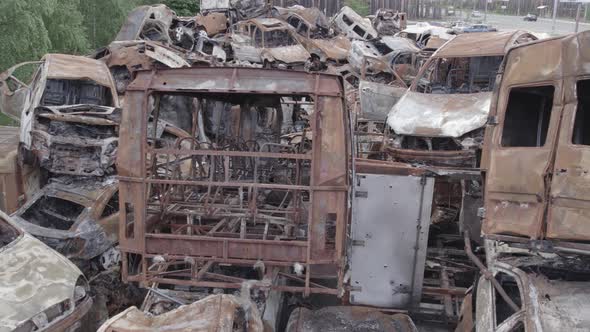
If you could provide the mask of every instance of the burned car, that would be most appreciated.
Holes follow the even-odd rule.
[[[417,56],[420,50],[412,41],[406,38],[386,36],[371,42],[357,41],[353,41],[351,49],[348,55],[348,63],[364,78],[367,76],[378,76],[393,72],[405,82],[410,83],[412,78],[416,75],[417,70],[415,67]]]
[[[410,39],[414,41],[418,47],[422,48],[426,46],[430,38],[435,36],[448,41],[454,37],[454,35],[448,33],[449,30],[446,28],[432,25],[427,22],[417,22],[416,24],[410,25],[395,35],[396,36]]]
[[[525,331],[529,332],[560,331],[588,331],[590,327],[590,304],[588,300],[590,293],[590,272],[588,268],[588,259],[560,257],[550,258],[543,258],[536,255],[524,255],[520,252],[517,257],[510,255],[502,255],[495,259],[489,268],[491,276],[489,281],[485,276],[481,276],[472,292],[463,303],[463,320],[460,324],[461,331],[473,330],[478,332],[497,331]]]
[[[118,242],[118,220],[119,216],[118,189],[118,182],[110,177],[102,181],[90,178],[74,180],[65,178],[55,178],[12,215],[14,222],[31,234],[70,259],[88,260],[106,253],[106,257],[100,257],[100,263],[109,267],[112,252],[108,252]]]
[[[114,80],[121,105],[127,87],[135,76],[135,72],[141,70],[151,70],[154,66],[163,65],[172,68],[189,67],[191,65],[183,52],[180,52],[174,48],[155,42],[139,40],[141,41],[116,41],[92,55],[93,58],[100,60],[105,63],[110,70]]]
[[[110,319],[99,328],[97,332],[138,331],[203,331],[232,332],[234,331],[260,332],[265,330],[258,309],[248,296],[237,296],[226,294],[211,295],[193,303],[186,303],[168,296],[160,298],[157,303],[160,307],[164,301],[170,302],[170,298],[174,300],[175,309],[166,312],[154,314],[150,312],[142,311],[135,307],[131,307]],[[151,291],[145,302],[151,302]]]
[[[92,305],[87,281],[81,271],[67,259],[21,229],[8,215],[0,210],[0,262],[2,266],[0,277],[0,331],[78,331],[82,325],[80,321],[87,313]]]
[[[342,35],[334,35],[330,28],[329,23],[325,15],[318,8],[305,8],[298,6],[286,8],[275,7],[272,15],[285,21],[294,28],[297,33],[296,37],[307,50],[317,64],[336,63],[340,63],[345,62],[351,45],[349,39]]]
[[[209,38],[209,34],[213,35],[224,31],[227,27],[227,20],[224,15],[211,14],[206,16],[188,17],[178,17],[174,11],[164,5],[156,5],[152,6],[139,6],[131,12],[115,38],[115,42],[129,42],[141,40],[155,42],[167,47],[188,61],[191,59],[202,60],[209,58],[213,60],[225,61],[226,57],[225,52],[216,40]],[[172,61],[178,62],[173,55]],[[149,47],[154,48],[153,43]],[[158,54],[162,57],[166,54]]]
[[[26,96],[1,111],[8,114],[21,114],[20,142],[21,157],[29,166],[39,161],[42,167],[52,173],[73,175],[98,176],[114,172],[114,162],[117,150],[118,125],[120,118],[119,104],[114,82],[107,67],[102,62],[85,57],[57,54],[47,54],[41,61],[31,83],[19,85],[14,95],[4,95],[3,98],[17,98],[17,93]],[[20,65],[6,71],[5,76],[17,69]]]
[[[302,69],[311,57],[309,53],[299,42],[295,35],[294,29],[284,22],[274,18],[260,18],[239,22],[234,28],[234,32],[231,37],[231,44],[234,55],[234,60],[247,63],[262,64],[267,67],[283,67],[286,69]]]
[[[373,27],[372,22],[368,19],[361,16],[348,6],[344,6],[334,17],[332,20],[332,24],[334,28],[344,34],[347,38],[357,40],[371,40],[378,37],[378,33]]]
[[[493,87],[498,70],[506,52],[511,46],[534,40],[533,36],[524,32],[487,33],[484,42],[478,34],[460,35],[436,51],[423,67],[407,92],[393,107],[388,116],[387,123],[390,130],[390,140],[386,147],[389,154],[397,161],[444,166],[478,167],[483,141],[484,127],[488,118]]]
[[[406,13],[401,13],[391,9],[383,8],[376,11],[375,17],[372,21],[373,25],[378,33],[381,35],[392,36],[401,31],[402,30],[406,29],[407,25]]]
[[[340,62],[345,61],[350,47],[350,41],[345,37],[341,35],[335,35],[330,28],[329,22],[325,15],[317,8],[304,8],[300,6],[295,6],[287,8],[274,7],[273,15],[285,21],[294,28],[298,35],[300,41],[312,55],[322,62]]]

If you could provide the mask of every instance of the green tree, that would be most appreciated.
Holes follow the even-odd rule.
[[[85,26],[84,18],[82,14],[79,10],[80,4],[80,0],[58,0],[51,13],[42,16],[51,42],[51,52],[68,53],[79,54],[87,52],[90,48],[90,44],[87,37]]]
[[[79,0],[3,0],[0,4],[0,46],[0,70],[4,70],[13,65],[24,61],[37,60],[49,52],[72,53],[82,53],[88,51],[89,44],[86,37],[82,15],[78,10]]]
[[[345,0],[344,3],[345,5],[350,7],[362,16],[366,16],[369,15],[369,5],[368,0]]]
[[[138,5],[164,4],[176,12],[177,15],[182,16],[195,16],[199,11],[199,0],[159,0],[161,1],[153,0],[139,0],[135,3]]]
[[[86,33],[88,39],[91,47],[93,49],[108,45],[113,39],[119,31],[121,26],[127,17],[128,13],[137,5],[137,1],[117,0],[80,0],[79,9],[84,18]]]
[[[37,59],[46,53],[51,47],[51,43],[48,32],[45,28],[42,16],[51,12],[49,1],[39,1],[3,0],[0,4],[0,39],[0,70],[4,70],[19,62]]]

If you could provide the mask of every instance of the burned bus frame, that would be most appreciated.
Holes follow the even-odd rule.
[[[273,284],[269,288],[280,291],[342,295],[344,290],[345,243],[349,213],[350,163],[351,149],[349,116],[346,110],[342,79],[337,76],[321,74],[248,68],[183,68],[139,72],[136,79],[128,88],[120,135],[118,166],[120,182],[120,211],[120,246],[123,262],[122,277],[125,282],[156,283],[201,287],[240,288],[243,279],[206,272],[212,263],[251,267],[262,263],[267,271],[280,269],[284,271],[293,266],[304,267],[304,272],[298,276],[280,273],[300,283],[294,286]],[[222,94],[228,96],[309,96],[316,107],[309,120],[312,134],[311,152],[302,154],[201,149],[193,145],[188,149],[158,149],[147,144],[150,96],[158,93],[187,94],[205,97],[212,94]],[[201,187],[214,191],[218,188],[235,188],[256,193],[264,189],[286,190],[296,196],[307,191],[309,200],[306,237],[287,240],[270,239],[248,232],[247,227],[236,236],[217,234],[196,235],[198,225],[185,225],[185,229],[196,230],[167,234],[152,232],[153,226],[163,222],[153,215],[148,216],[149,191],[152,185]],[[198,181],[194,179],[173,179],[169,176],[160,176],[148,169],[149,155],[171,159],[173,155],[214,157],[229,168],[231,158],[237,157],[252,158],[258,165],[259,158],[310,161],[310,179],[308,185],[297,185],[231,181],[226,174],[220,182],[212,178]],[[312,281],[314,270],[337,281],[336,288],[316,284]],[[255,198],[253,204],[247,204],[242,212],[253,220],[258,214]],[[166,271],[149,269],[149,263],[164,259],[168,262]],[[192,269],[173,269],[174,264],[181,264],[189,261],[195,264]],[[257,282],[252,286],[268,289],[268,282]],[[287,218],[295,212],[286,209],[281,213]],[[214,281],[201,280],[204,275],[213,276]],[[131,261],[140,261],[135,268]]]

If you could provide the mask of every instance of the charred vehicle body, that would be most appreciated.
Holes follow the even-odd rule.
[[[407,24],[406,13],[401,13],[393,10],[393,9],[382,8],[376,11],[375,17],[372,21],[373,25],[380,36],[393,36],[397,33],[407,28]]]
[[[92,179],[75,180],[66,177],[55,178],[12,215],[13,220],[21,227],[65,256],[74,260],[89,260],[107,252],[104,268],[112,264],[108,261],[111,254],[110,250],[117,244],[119,211],[118,196],[118,182],[113,179],[107,179],[103,181]]]
[[[561,329],[584,331],[590,328],[588,317],[588,288],[590,284],[588,233],[586,156],[590,142],[588,132],[589,93],[588,66],[590,59],[585,51],[590,43],[590,32],[539,41],[515,47],[509,50],[497,78],[498,87],[494,90],[490,115],[493,120],[487,125],[482,163],[485,181],[484,208],[479,212],[483,219],[482,233],[485,239],[487,269],[482,266],[482,276],[463,306],[466,319],[461,322],[463,327],[474,327],[478,331],[553,331]],[[548,70],[533,70],[542,66]]]
[[[484,127],[488,118],[492,91],[496,75],[505,53],[512,46],[535,39],[530,34],[522,32],[503,32],[486,35],[486,44],[478,42],[481,37],[477,35],[461,35],[448,42],[434,53],[421,69],[418,75],[405,95],[394,105],[388,117],[387,122],[391,137],[386,147],[389,154],[397,161],[445,166],[478,167],[480,152],[482,147]]]
[[[371,40],[378,37],[378,33],[374,28],[371,21],[367,18],[364,18],[357,13],[351,8],[345,5],[334,17],[332,20],[332,26],[350,39],[357,40]]]
[[[79,269],[65,258],[20,228],[4,212],[0,211],[0,261],[3,267],[0,277],[0,331],[77,331],[81,326],[80,320],[86,315],[92,305],[92,300],[88,294],[89,290],[87,280]]]
[[[346,62],[348,53],[351,45],[349,39],[340,34],[334,35],[330,28],[329,21],[323,13],[316,8],[305,8],[296,6],[287,8],[274,7],[272,15],[285,21],[294,28],[297,33],[296,37],[311,55],[313,59],[318,67],[324,67],[330,64],[339,64]]]
[[[590,40],[590,34],[584,33],[543,41],[511,50],[500,77],[500,88],[492,106],[491,115],[498,122],[489,125],[486,134],[486,147],[482,163],[486,179],[484,233],[490,238],[506,235],[531,241],[547,240],[555,244],[553,249],[573,247],[585,252],[586,248],[582,243],[588,240],[590,234],[587,228],[587,164],[585,160],[588,142],[587,122],[588,98],[587,64],[590,60],[584,52]],[[528,69],[535,63],[543,63],[554,71],[533,71]],[[533,54],[529,63],[519,63],[521,57]],[[513,171],[527,168],[525,173],[515,177]],[[543,49],[554,51],[543,56],[538,52]],[[530,120],[535,118],[534,126]]]
[[[396,78],[405,83],[411,83],[419,68],[416,68],[419,50],[412,41],[406,38],[385,36],[377,40],[368,42],[362,41],[353,41],[348,56],[348,61],[350,65],[358,73],[362,79],[385,82],[394,81]]]
[[[48,54],[42,60],[29,85],[23,83],[15,93],[4,98],[15,98],[20,94],[26,96],[17,103],[13,103],[10,109],[2,109],[4,113],[21,115],[21,126],[20,141],[22,158],[26,164],[33,165],[38,162],[46,170],[55,174],[90,176],[100,176],[113,172],[118,143],[117,138],[120,113],[116,90],[108,68],[101,62],[83,57],[55,54]],[[17,67],[10,69],[7,73],[14,71]]]
[[[296,36],[295,30],[288,24],[280,20],[273,18],[260,18],[239,22],[234,28],[234,32],[231,37],[231,44],[233,51],[234,60],[240,63],[250,63],[262,65],[266,67],[279,67],[283,69],[303,69],[310,59],[311,55],[299,41]]]

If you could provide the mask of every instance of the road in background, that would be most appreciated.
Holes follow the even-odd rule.
[[[489,14],[487,16],[487,23],[501,30],[512,29],[521,29],[533,32],[551,34],[553,22],[551,18],[540,18],[535,22],[524,21],[522,17],[514,16]],[[575,21],[563,20],[556,20],[555,33],[557,35],[561,35],[573,33],[575,29]],[[581,22],[579,26],[579,31],[590,30],[590,24]]]

